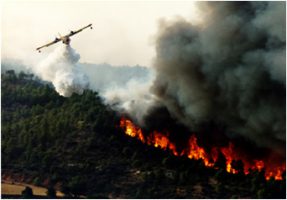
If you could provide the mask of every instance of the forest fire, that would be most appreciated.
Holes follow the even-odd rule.
[[[152,132],[146,136],[143,133],[142,129],[134,124],[133,124],[131,120],[122,117],[120,121],[120,127],[124,130],[126,134],[141,141],[142,143],[150,145],[164,150],[168,150],[172,152],[174,156],[186,156],[190,159],[198,160],[202,160],[206,167],[212,167],[217,168],[215,165],[216,161],[218,160],[219,154],[223,155],[226,161],[226,171],[229,173],[236,174],[242,172],[246,175],[250,173],[250,170],[260,171],[265,170],[265,177],[267,181],[272,177],[276,180],[283,180],[282,174],[286,170],[286,166],[283,164],[279,166],[274,167],[270,167],[262,160],[254,160],[250,161],[243,158],[237,154],[234,150],[234,145],[230,142],[227,147],[213,147],[211,153],[208,154],[206,150],[198,145],[196,136],[192,135],[189,139],[187,144],[187,148],[179,152],[178,152],[175,144],[170,141],[168,132],[163,133],[156,131]]]

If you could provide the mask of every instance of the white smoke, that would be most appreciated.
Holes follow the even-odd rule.
[[[43,80],[52,82],[57,92],[61,95],[67,97],[71,96],[73,93],[82,94],[84,90],[89,87],[89,80],[87,75],[83,71],[79,65],[77,64],[81,56],[73,49],[68,45],[61,45],[45,59],[34,68],[34,72]]]
[[[133,78],[128,81],[125,86],[116,86],[110,87],[103,92],[102,95],[104,98],[105,102],[114,108],[122,113],[127,113],[135,120],[139,123],[143,125],[144,123],[142,116],[146,115],[150,107],[156,103],[156,97],[149,91],[154,79],[154,75],[151,71],[148,76],[144,77],[141,79],[137,78]]]

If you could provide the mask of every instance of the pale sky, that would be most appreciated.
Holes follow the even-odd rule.
[[[60,42],[47,48],[44,48],[40,54],[34,49],[54,40],[59,32],[63,35],[67,34],[72,30],[76,30],[92,23],[94,30],[87,29],[80,33],[71,37],[71,45],[81,56],[80,62],[99,63],[108,63],[114,65],[136,65],[151,66],[155,53],[155,48],[153,40],[157,32],[159,19],[163,18],[168,19],[173,19],[179,16],[191,21],[195,22],[200,20],[199,13],[193,1],[74,1],[25,1],[21,0],[15,1],[7,0],[2,3],[1,21],[2,45],[1,54],[2,58],[12,58],[22,60],[26,63],[37,62],[45,57],[59,45],[64,45]]]

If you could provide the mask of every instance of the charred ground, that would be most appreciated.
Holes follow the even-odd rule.
[[[67,197],[108,198],[286,198],[286,175],[283,181],[265,180],[264,173],[255,172],[246,176],[241,173],[234,175],[225,172],[225,160],[218,160],[219,170],[205,168],[202,161],[195,161],[180,157],[174,157],[171,152],[161,150],[145,145],[138,141],[125,135],[119,127],[120,116],[104,104],[96,92],[86,90],[83,95],[74,95],[69,98],[64,98],[58,95],[50,85],[38,81],[30,74],[21,73],[16,75],[13,71],[7,71],[1,75],[2,121],[2,179],[13,179],[19,181],[27,182],[47,187],[52,186],[61,190]]]

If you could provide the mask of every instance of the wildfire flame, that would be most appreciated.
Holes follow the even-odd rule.
[[[234,146],[231,142],[227,147],[213,148],[210,155],[201,147],[197,145],[197,139],[195,135],[191,136],[188,141],[188,147],[181,152],[177,152],[176,145],[169,140],[169,132],[163,133],[154,131],[145,137],[143,133],[141,128],[133,124],[132,121],[123,117],[120,121],[120,126],[124,131],[128,135],[139,140],[143,143],[154,146],[154,147],[163,149],[164,150],[168,150],[172,152],[174,156],[186,156],[190,159],[199,160],[201,159],[206,167],[213,167],[217,160],[219,152],[225,157],[226,161],[226,171],[229,173],[236,174],[240,172],[235,169],[231,163],[235,160],[241,160],[244,165],[244,173],[248,174],[250,169],[255,170],[261,171],[265,168],[265,177],[267,181],[272,177],[276,180],[283,180],[282,174],[286,169],[285,164],[280,167],[270,168],[261,160],[255,160],[251,162],[251,163],[241,158],[234,150]]]

